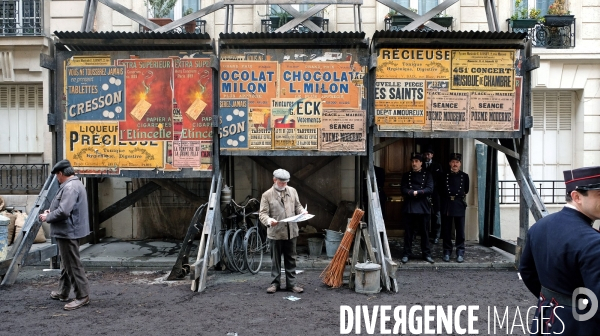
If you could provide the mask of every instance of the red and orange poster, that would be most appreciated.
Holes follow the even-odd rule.
[[[176,58],[174,61],[174,99],[173,104],[174,140],[212,140],[212,119],[214,107],[213,102],[212,68],[210,68],[210,58]]]
[[[248,99],[248,106],[253,107],[270,107],[271,100],[277,97],[277,79],[278,62],[264,61],[220,61],[220,99]]]
[[[118,60],[118,64],[126,67],[125,77],[126,87],[126,116],[125,121],[119,122],[119,139],[123,141],[142,141],[171,140],[173,136],[173,122],[172,118],[173,102],[173,60],[169,58],[162,59],[134,59]]]
[[[323,103],[323,108],[334,109],[356,109],[360,108],[361,93],[360,86],[356,84],[355,77],[362,77],[360,66],[355,63],[357,69],[353,69],[352,62],[282,62],[280,68],[280,93],[279,98],[315,98],[320,99]]]

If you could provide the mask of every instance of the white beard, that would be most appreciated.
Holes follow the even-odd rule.
[[[280,188],[279,188],[277,184],[274,184],[274,188],[278,191],[284,191],[286,187]]]

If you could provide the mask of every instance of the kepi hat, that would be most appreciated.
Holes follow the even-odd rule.
[[[422,162],[423,162],[423,158],[421,153],[411,153],[411,160],[416,159]]]
[[[422,153],[428,153],[435,154],[434,150],[430,147],[429,147]]]
[[[462,162],[462,154],[458,153],[451,153],[450,156],[449,161],[456,160],[460,162]]]
[[[574,190],[600,190],[600,166],[595,166],[593,167],[584,167],[572,170],[563,171],[564,178],[565,182],[567,195],[568,195]]]

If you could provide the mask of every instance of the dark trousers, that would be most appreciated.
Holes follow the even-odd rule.
[[[81,299],[86,297],[89,295],[88,286],[88,281],[82,264],[80,260],[79,249],[79,239],[69,239],[55,238],[58,246],[61,259],[61,274],[59,280],[59,293],[64,296],[69,296],[72,286],[73,288],[77,299]]]
[[[421,251],[423,257],[430,256],[430,252],[427,221],[429,220],[429,214],[403,214],[406,220],[404,238],[404,256],[411,256],[413,236],[414,236],[418,233],[421,235]]]
[[[455,244],[457,256],[464,256],[465,248],[465,217],[443,216],[442,220],[443,242],[443,246],[444,254],[451,255],[453,247],[451,239],[452,233],[452,225],[454,222],[455,230],[456,230],[455,234],[456,240]]]
[[[297,238],[293,238],[289,240],[270,240],[271,254],[272,265],[271,270],[271,275],[273,279],[271,283],[276,284],[279,288],[281,281],[281,258],[283,254],[286,279],[286,288],[290,289],[296,285],[296,281],[295,277],[296,271],[296,242]]]
[[[430,215],[430,222],[431,226],[430,235],[433,239],[439,239],[441,234],[441,216],[440,211],[433,211],[432,209],[432,213]]]

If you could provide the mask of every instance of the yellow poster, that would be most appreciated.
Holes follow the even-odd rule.
[[[111,59],[110,55],[98,55],[94,56],[74,56],[67,60],[67,66],[108,66],[112,65]]]
[[[395,79],[399,78],[408,79],[436,79],[449,80],[451,76],[450,67],[451,49],[426,49],[414,48],[410,49],[398,48],[382,48],[378,52],[376,75],[377,79],[386,78]]]
[[[515,50],[453,50],[451,66],[452,70],[452,79],[450,82],[450,90],[489,91],[514,91],[515,63],[514,65],[515,54]]]
[[[74,167],[124,168],[160,168],[164,167],[163,154],[164,141],[156,141],[124,142],[119,141],[117,122],[65,122],[65,149],[66,157]]]

